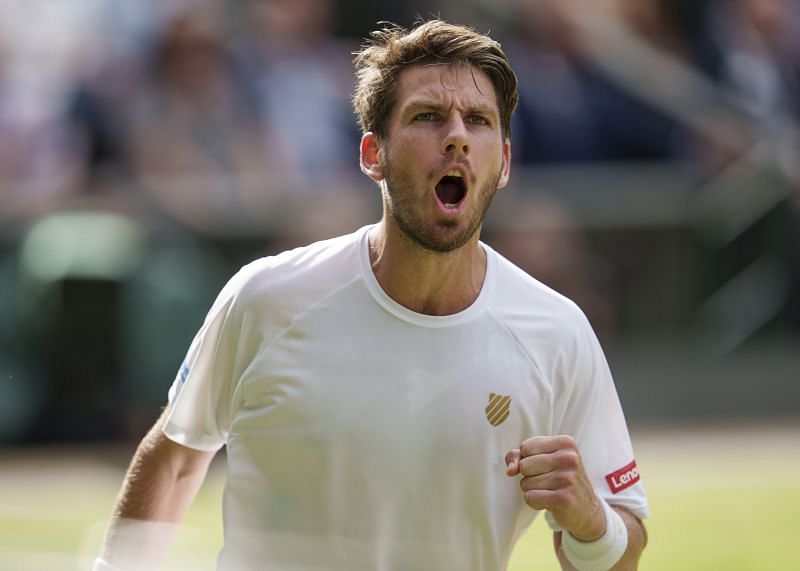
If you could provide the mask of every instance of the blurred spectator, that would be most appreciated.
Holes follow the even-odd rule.
[[[556,2],[546,0],[541,2],[520,2],[518,7],[519,15],[517,32],[505,45],[516,68],[520,86],[520,103],[514,119],[514,158],[522,162],[551,162],[597,159],[601,153],[597,119],[593,105],[591,79],[587,66],[581,55],[575,29],[566,10]]]
[[[750,189],[754,198],[748,202],[748,209],[756,213],[741,229],[739,234],[715,256],[715,270],[727,280],[736,271],[743,273],[757,255],[765,259],[777,258],[784,262],[786,273],[780,275],[786,286],[786,294],[772,294],[771,299],[780,308],[771,321],[782,325],[786,317],[796,330],[800,330],[800,306],[797,301],[800,290],[800,178],[800,17],[800,2],[792,0],[711,0],[704,11],[705,23],[713,53],[711,75],[740,112],[741,118],[722,116],[715,118],[712,127],[718,131],[715,144],[706,146],[705,162],[716,168],[727,167],[723,174],[738,181],[750,177],[757,181]],[[736,154],[729,151],[736,146],[728,144],[726,153],[723,142],[738,140],[742,150]],[[730,315],[740,315],[745,311],[737,307]],[[789,200],[783,201],[784,192],[788,192]]]
[[[69,189],[71,164],[69,159],[64,131],[51,111],[38,104],[39,100],[11,80],[6,73],[5,52],[0,44],[0,223],[22,223],[47,210],[60,201]]]
[[[624,86],[618,86],[611,81],[593,64],[580,35],[580,30],[574,19],[575,8],[557,0],[515,3],[518,13],[516,34],[506,45],[520,77],[520,105],[515,122],[515,157],[519,162],[530,163],[576,161],[615,161],[672,159],[680,155],[683,133],[676,123],[656,108],[628,93]]]
[[[709,29],[720,52],[720,80],[747,110],[765,123],[780,127],[788,117],[800,120],[800,4],[795,0],[725,0],[712,3],[709,12]]]
[[[725,98],[721,103],[732,103],[708,110],[701,119],[706,133],[695,153],[697,158],[713,172],[742,159],[760,141],[768,141],[778,155],[778,161],[789,177],[797,180],[798,131],[797,124],[800,117],[800,4],[795,0],[707,0],[700,11],[704,41],[695,43],[702,46],[695,60],[699,69],[703,71],[721,87]]]
[[[356,168],[358,135],[354,116],[350,104],[353,77],[351,59],[352,46],[333,37],[332,31],[335,3],[331,0],[248,0],[246,18],[249,24],[236,48],[236,53],[244,81],[253,93],[262,123],[265,151],[268,159],[280,161],[284,174],[291,175],[293,192],[330,186],[332,179],[342,173],[349,174]]]
[[[125,103],[114,101],[121,93],[131,98],[137,75],[131,57],[121,58],[114,41],[123,36],[115,25],[134,13],[156,15],[155,0],[144,0],[132,10],[113,0],[97,0],[92,2],[42,3],[3,3],[0,36],[8,41],[8,66],[3,66],[2,109],[2,155],[4,164],[0,216],[29,221],[70,204],[76,195],[95,191],[103,187],[102,176],[95,176],[123,154],[117,142],[116,127],[124,115]]]
[[[65,117],[72,138],[71,146],[80,169],[79,178],[75,182],[76,191],[81,194],[105,194],[115,191],[120,184],[128,181],[131,175],[131,139],[140,100],[147,97],[148,84],[152,81],[147,66],[147,60],[168,24],[190,9],[200,9],[211,0],[141,0],[134,3],[121,3],[116,0],[95,0],[85,8],[86,30],[80,40],[77,55],[79,73],[75,85],[66,100]]]
[[[254,112],[238,89],[232,59],[225,45],[220,28],[223,20],[215,9],[206,7],[183,13],[166,26],[153,51],[150,85],[136,102],[132,115],[132,153],[135,173],[147,193],[175,219],[199,232],[214,234],[252,230],[262,212],[267,216],[269,200],[276,195],[281,187],[275,173],[279,172],[280,157],[263,157],[258,130],[253,123]]]
[[[132,127],[129,112],[143,89],[144,75],[140,60],[124,54],[108,54],[99,64],[97,69],[87,70],[86,76],[77,85],[67,101],[65,112],[66,125],[69,129],[73,159],[77,169],[74,185],[77,194],[98,194],[107,192],[109,185],[121,177],[130,176],[130,159],[129,138]]]
[[[688,43],[680,24],[679,18],[680,14],[679,7],[681,3],[674,0],[613,0],[614,7],[621,20],[626,23],[630,30],[653,47],[682,59],[686,59],[688,55]]]

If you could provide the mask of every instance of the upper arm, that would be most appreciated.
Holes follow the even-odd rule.
[[[139,444],[129,467],[116,505],[115,516],[119,518],[154,521],[179,521],[192,501],[204,480],[208,469],[215,452],[198,450],[187,447],[170,440],[163,432],[162,428],[169,411],[168,407]]]
[[[163,428],[170,411],[169,406],[166,406],[159,418],[145,437],[137,451],[137,456],[139,452],[155,465],[171,471],[178,477],[200,473],[204,476],[216,452],[196,449],[178,443],[171,439],[164,433]]]

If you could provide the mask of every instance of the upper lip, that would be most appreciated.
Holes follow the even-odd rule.
[[[464,183],[465,190],[469,188],[469,172],[466,166],[462,164],[458,163],[452,163],[445,166],[440,172],[438,177],[434,183],[437,184],[446,176],[448,172],[457,171],[460,175]]]

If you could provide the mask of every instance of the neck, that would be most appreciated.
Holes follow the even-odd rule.
[[[486,272],[486,254],[478,242],[478,232],[466,243],[458,249],[445,253],[433,252],[415,243],[384,216],[381,222],[372,229],[368,237],[372,271],[384,292],[401,305],[415,312],[430,315],[450,315],[464,310],[476,300],[482,288]]]

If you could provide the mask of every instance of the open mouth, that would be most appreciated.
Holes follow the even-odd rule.
[[[446,174],[437,184],[435,188],[436,196],[445,208],[454,208],[463,200],[466,195],[467,189],[466,184],[460,173],[451,171]]]

